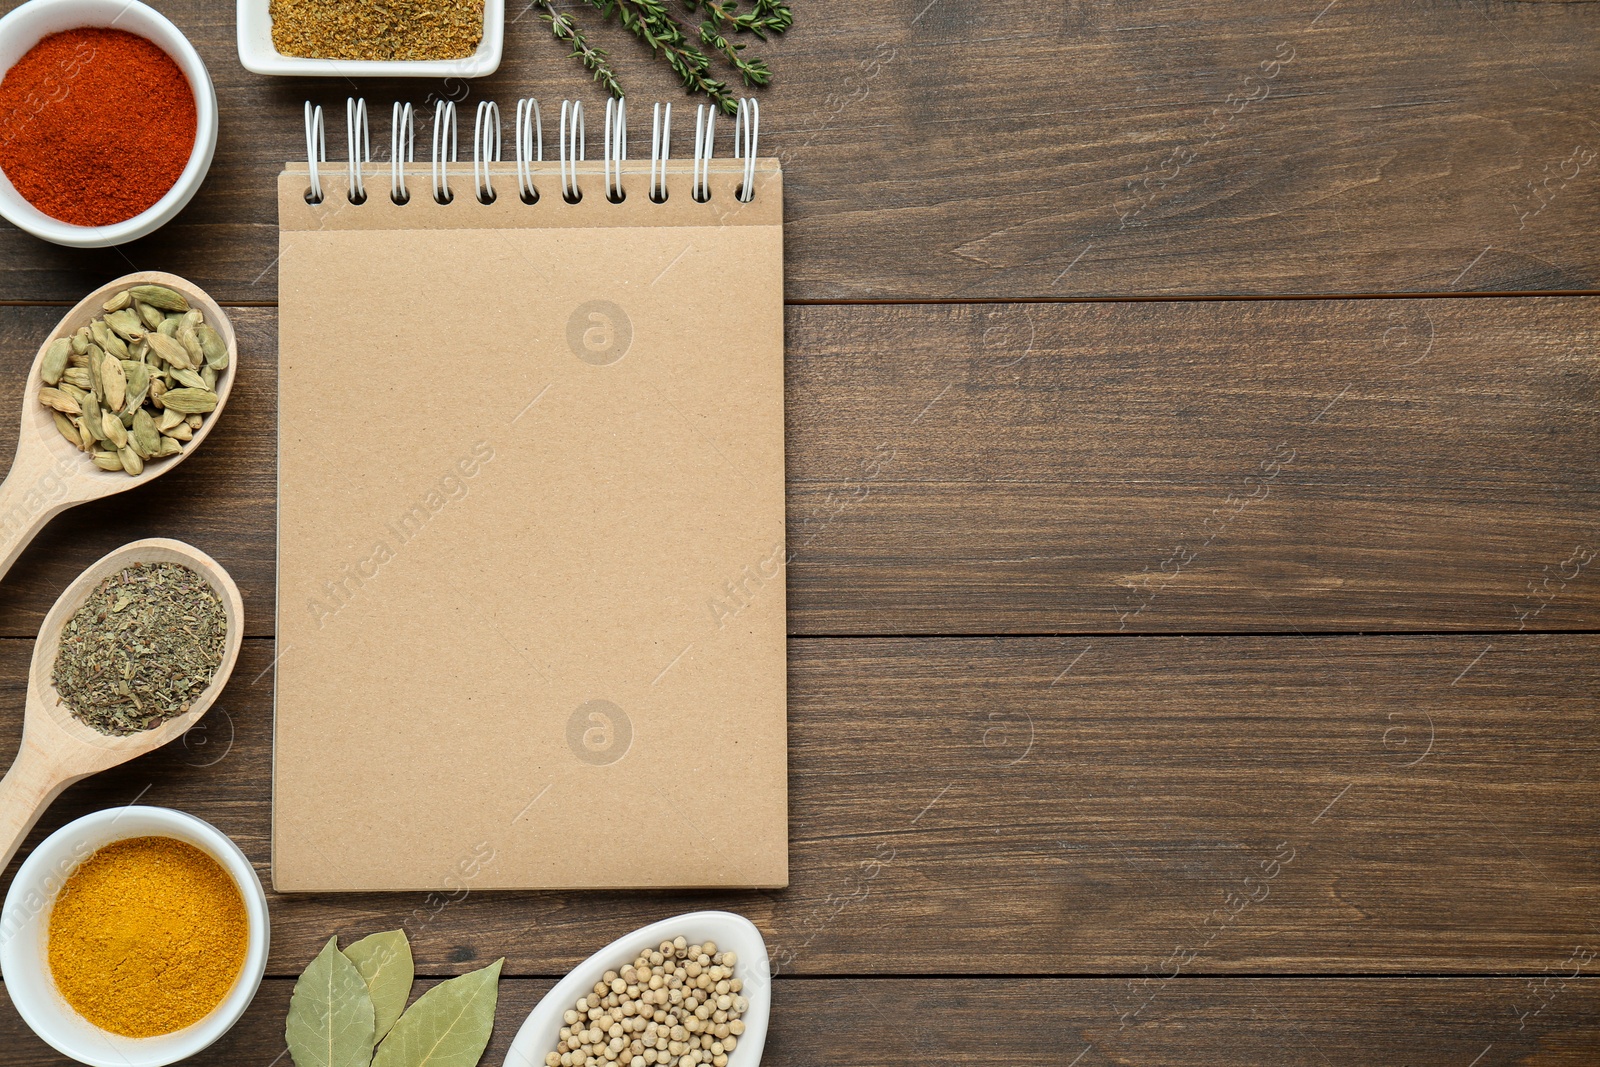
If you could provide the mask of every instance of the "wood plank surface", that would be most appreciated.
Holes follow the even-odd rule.
[[[1016,0],[905,0],[872,4],[808,3],[787,38],[761,47],[778,80],[763,96],[764,148],[786,161],[788,296],[799,299],[1037,297],[1592,289],[1600,287],[1597,102],[1600,5],[1581,3],[1396,4],[1385,0],[1113,3],[1053,5]],[[564,94],[602,101],[525,3],[511,3],[501,72],[482,81],[266,79],[243,71],[235,54],[233,5],[171,0],[162,8],[197,44],[217,85],[222,129],[210,178],[186,212],[158,234],[116,252],[63,250],[0,227],[0,300],[70,300],[131,265],[186,274],[225,302],[276,299],[274,180],[284,161],[304,154],[300,106],[308,96],[332,108],[328,143],[344,156],[343,98],[361,92],[375,109],[377,155],[384,157],[391,101],[454,99],[469,108],[534,95],[551,108]],[[585,11],[596,41],[614,52],[631,95],[637,144],[653,99],[679,100],[679,145],[690,127],[681,92],[630,40]]]
[[[1012,0],[805,4],[791,35],[757,48],[779,74],[763,101],[763,150],[785,163],[788,468],[789,640],[791,886],[767,892],[271,895],[271,975],[242,1023],[194,1063],[288,1067],[281,1032],[293,977],[327,938],[405,927],[428,982],[507,956],[499,1023],[483,1067],[499,1064],[522,1018],[557,976],[611,937],[675,911],[722,906],[748,914],[767,936],[778,980],[768,1063],[909,1064],[1592,1064],[1599,1050],[1600,590],[1600,419],[1600,245],[1600,4],[1463,1],[1449,6],[1356,1],[1043,5]],[[302,151],[301,101],[328,105],[334,157],[343,156],[343,98],[366,95],[383,159],[391,100],[433,104],[538,96],[549,117],[563,95],[603,103],[524,0],[510,3],[503,69],[483,81],[265,79],[238,66],[231,5],[169,0],[161,8],[195,41],[216,79],[222,123],[214,170],[192,205],[161,233],[118,250],[60,250],[0,223],[0,306],[0,346],[0,373],[18,382],[63,302],[136,267],[184,273],[229,305],[240,335],[242,380],[204,452],[150,487],[57,517],[0,584],[0,766],[16,748],[32,637],[59,590],[99,555],[138,536],[180,536],[218,557],[244,589],[249,638],[222,702],[180,742],[67,790],[24,846],[85,812],[135,801],[190,810],[230,834],[269,877],[276,470],[276,173]],[[583,11],[628,84],[638,145],[654,98],[677,102],[680,147],[694,108],[628,39]],[[0,1062],[28,1067],[65,1063],[0,1005]],[[707,591],[708,617],[762,594],[760,580]],[[0,394],[0,457],[14,448],[19,398]]]
[[[1507,635],[1496,637],[837,639],[791,641],[790,805],[792,885],[780,892],[566,893],[343,894],[272,896],[272,975],[293,975],[328,937],[405,925],[423,973],[458,973],[505,953],[510,974],[558,976],[597,945],[660,916],[707,906],[737,909],[759,923],[782,975],[1143,973],[1180,952],[1188,974],[1534,973],[1594,940],[1600,897],[1592,860],[1600,840],[1600,636]],[[52,808],[29,842],[85,812],[136,801],[195,811],[232,836],[268,878],[272,644],[251,639],[216,710],[183,742],[72,787]],[[0,760],[16,745],[29,641],[0,641]]]
[[[788,315],[788,522],[790,627],[793,634],[1591,629],[1600,627],[1600,585],[1590,573],[1600,552],[1600,421],[1595,418],[1600,369],[1594,297],[790,307]],[[275,507],[275,311],[237,307],[242,375],[225,419],[191,462],[145,489],[69,512],[53,522],[0,585],[0,635],[31,637],[59,591],[91,561],[134,536],[184,537],[219,558],[244,589],[250,634],[272,634]],[[0,369],[19,381],[57,311],[0,307]],[[0,398],[0,456],[14,447],[19,396]],[[742,592],[707,589],[706,602],[731,610],[760,587],[741,578]]]
[[[1501,1067],[1510,1063],[1546,1067],[1590,1067],[1600,1034],[1600,981],[1588,976],[1569,980],[1560,960],[1538,978],[1297,980],[1293,979],[1176,980],[1162,983],[1155,999],[1133,1014],[1150,995],[1138,979],[1010,980],[778,980],[764,1063],[776,1067],[824,1062],[842,1067],[923,1067],[931,1063],[1105,1067],[1133,1064],[1203,1067],[1270,1064],[1285,1067],[1378,1063],[1434,1067]],[[244,1018],[213,1047],[189,1064],[238,1064],[265,1067],[284,1050],[283,1026],[293,982],[268,978]],[[482,1063],[498,1067],[525,1016],[553,983],[545,979],[502,979],[496,1029]],[[57,1067],[72,1062],[55,1054],[6,1005],[0,1008],[0,1040],[8,1067]]]

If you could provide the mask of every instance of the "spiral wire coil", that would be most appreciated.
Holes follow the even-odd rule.
[[[533,164],[544,162],[542,114],[537,100],[526,98],[517,100],[513,136],[518,197],[528,205],[540,201]],[[501,109],[495,101],[481,101],[477,107],[472,139],[474,195],[483,204],[495,203],[494,166],[502,161]],[[582,200],[578,164],[586,160],[585,122],[582,101],[563,100],[558,129],[558,174],[562,196],[570,204]],[[459,162],[457,107],[452,100],[438,103],[432,118],[431,192],[436,203],[451,204],[450,166]],[[352,97],[346,101],[348,200],[359,205],[366,201],[365,171],[372,161],[370,121],[365,99]],[[416,163],[416,113],[412,104],[396,102],[392,111],[390,157],[390,199],[399,206],[410,202],[406,165]],[[602,172],[607,199],[615,204],[625,200],[624,165],[629,158],[625,100],[607,100]],[[744,204],[755,199],[761,109],[754,98],[738,101],[733,134],[733,158],[742,164],[742,179],[734,194]],[[696,112],[690,195],[701,204],[712,199],[711,180],[717,109],[700,104]],[[668,200],[668,166],[671,156],[672,104],[656,103],[653,108],[648,198],[658,204]],[[305,102],[306,147],[309,182],[305,200],[315,205],[324,202],[322,169],[327,163],[326,128],[322,106]]]

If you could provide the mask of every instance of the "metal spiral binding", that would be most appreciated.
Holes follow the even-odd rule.
[[[448,164],[458,162],[456,107],[454,101],[445,101],[437,105],[434,116],[432,134],[433,145],[432,168],[432,183],[434,200],[438,203],[445,204],[452,202],[453,194],[449,186]]]
[[[607,98],[604,149],[604,177],[608,201],[619,203],[625,199],[625,191],[622,186],[622,172],[621,163],[627,159],[627,138],[625,100],[618,98]]]
[[[514,136],[519,196],[524,203],[532,204],[538,201],[539,195],[532,178],[531,162],[543,161],[543,147],[542,116],[537,101],[531,97],[518,101]]]
[[[327,162],[325,126],[321,105],[314,106],[307,100],[305,107],[306,140],[309,177],[309,187],[306,197],[308,203],[321,204],[324,197],[320,178],[319,165]]]
[[[558,143],[561,184],[563,198],[569,203],[578,203],[583,197],[577,181],[576,162],[584,160],[586,147],[583,108],[581,101],[564,101],[562,105]]]
[[[544,161],[542,115],[536,99],[518,100],[514,130],[517,191],[522,203],[533,204],[540,200],[532,164]],[[492,167],[503,159],[499,104],[491,100],[478,103],[473,134],[473,193],[482,204],[496,202]],[[582,201],[577,164],[586,160],[586,134],[582,101],[564,100],[561,108],[558,141],[559,174],[562,196],[569,204]],[[435,109],[432,125],[432,195],[439,204],[453,202],[448,168],[459,161],[456,103],[443,100]],[[364,98],[347,98],[348,196],[353,205],[366,202],[365,167],[372,162],[370,122]],[[733,158],[742,163],[742,181],[734,192],[740,203],[754,200],[761,112],[755,98],[738,101],[733,134]],[[607,100],[603,173],[607,200],[618,204],[626,199],[622,164],[628,160],[626,105],[622,98]],[[410,202],[406,166],[415,162],[416,114],[412,104],[393,104],[390,153],[391,199],[398,206]],[[667,201],[671,138],[672,104],[656,103],[653,112],[648,197],[657,204]],[[710,172],[714,154],[716,107],[697,107],[690,193],[701,204],[711,199]],[[326,132],[322,106],[305,102],[305,119],[309,185],[306,195],[307,203],[320,204],[325,200],[320,168],[327,164]]]
[[[758,102],[752,97],[738,101],[734,139],[734,157],[744,161],[743,181],[737,191],[737,199],[747,204],[753,199],[760,117]]]
[[[709,176],[709,165],[713,156],[714,127],[716,115],[715,107],[709,108],[700,104],[697,108],[695,151],[692,172],[692,198],[698,202],[705,202],[710,199]]]
[[[399,206],[409,202],[410,196],[406,183],[405,164],[414,162],[415,144],[415,122],[413,106],[409,103],[401,104],[397,101],[393,106],[391,148],[391,201]]]
[[[667,199],[666,180],[666,165],[670,157],[670,143],[671,103],[659,103],[654,104],[649,195],[652,202],[661,203]]]
[[[363,204],[367,198],[364,183],[364,164],[371,162],[371,143],[367,109],[364,98],[347,98],[347,119],[348,199],[353,204]]]
[[[479,202],[485,204],[493,203],[496,197],[492,182],[491,164],[501,162],[501,135],[499,109],[497,103],[490,101],[483,101],[478,104],[474,132],[473,158],[475,193]]]

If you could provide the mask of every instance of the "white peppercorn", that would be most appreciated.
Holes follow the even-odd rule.
[[[681,936],[661,942],[657,949],[642,951],[632,962],[616,970],[609,970],[563,1014],[557,1047],[545,1057],[545,1067],[727,1067],[728,1057],[745,1027],[740,1017],[748,1008],[740,980],[734,977],[735,953],[719,951],[714,941],[692,944]]]

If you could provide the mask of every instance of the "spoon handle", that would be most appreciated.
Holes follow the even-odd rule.
[[[25,733],[21,747],[11,768],[0,782],[0,874],[4,870],[42,813],[73,779],[59,774],[54,764],[33,745]]]
[[[22,552],[49,520],[76,502],[75,483],[81,472],[75,465],[19,448],[11,470],[0,487],[0,576],[4,575]]]

